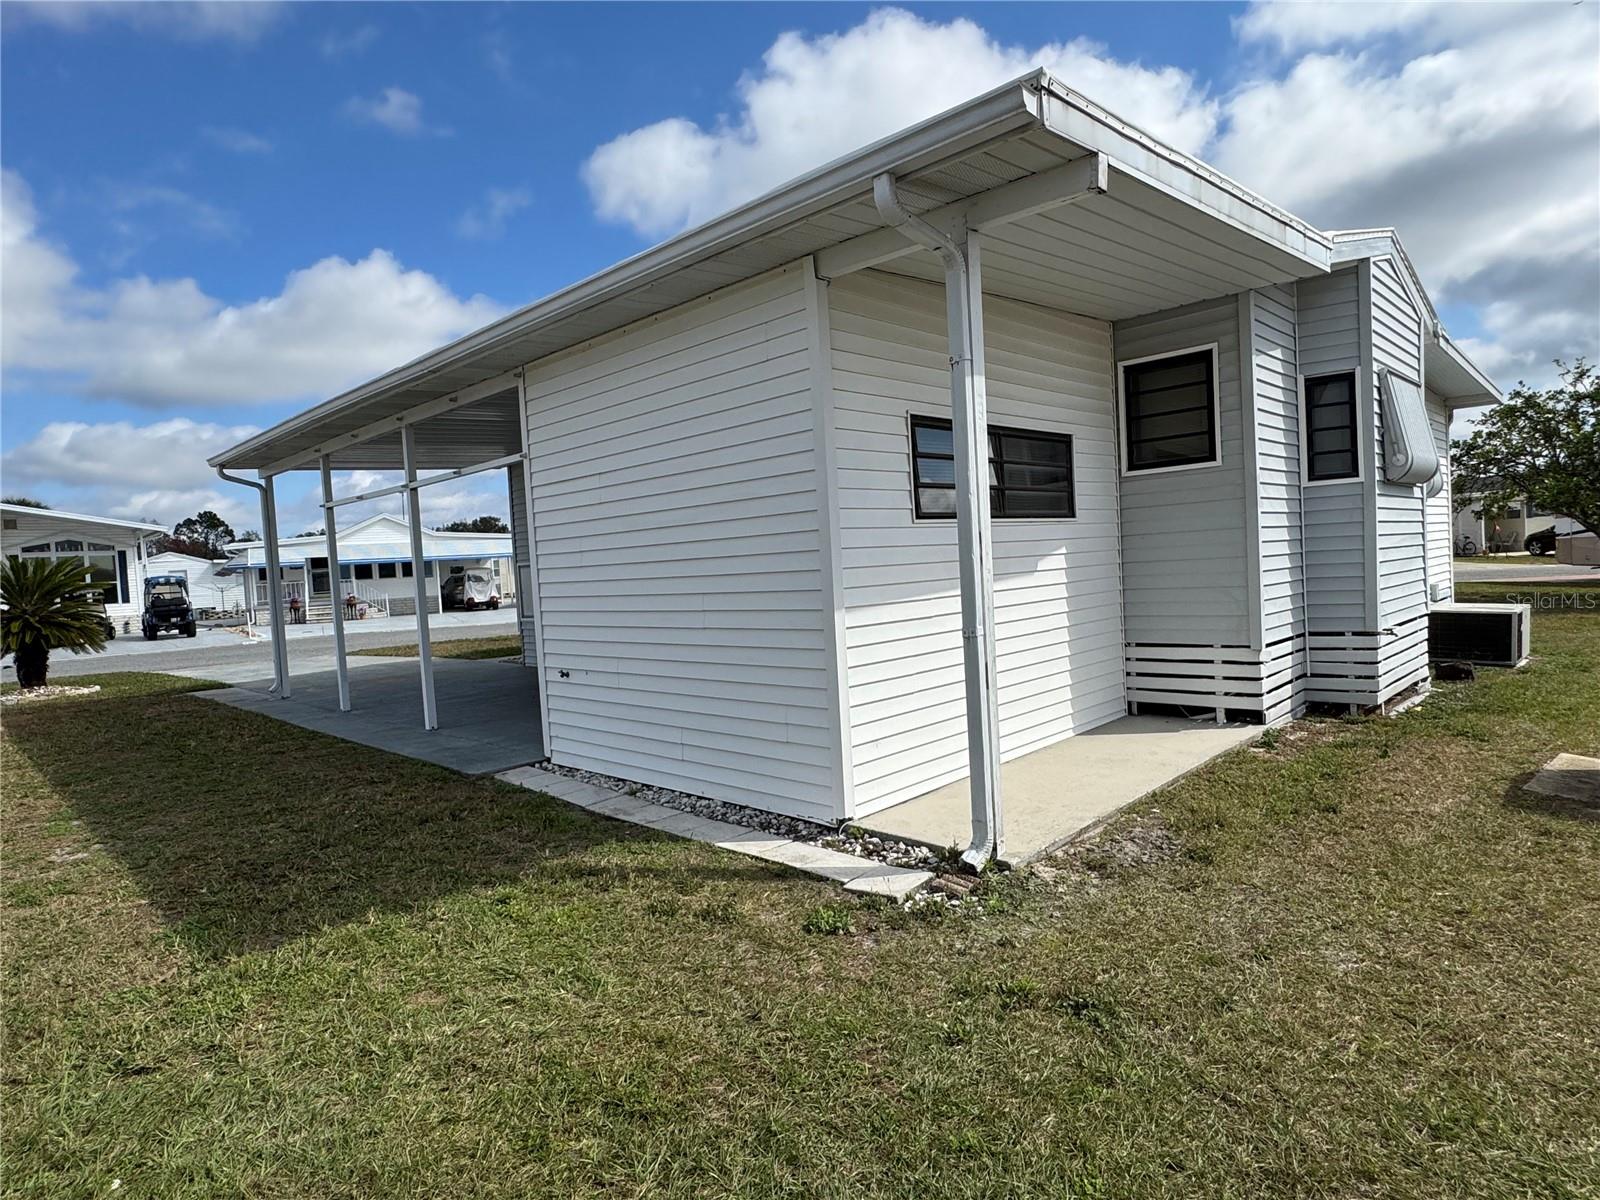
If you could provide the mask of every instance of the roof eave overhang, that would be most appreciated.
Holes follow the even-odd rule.
[[[1502,392],[1451,339],[1439,324],[1434,323],[1426,344],[1425,369],[1429,389],[1444,399],[1451,410],[1486,406],[1498,403],[1504,398]]]
[[[1332,242],[1324,234],[1195,159],[1176,150],[1096,105],[1041,69],[954,109],[829,164],[745,205],[516,312],[480,330],[305,411],[208,460],[212,466],[257,469],[269,474],[303,464],[291,440],[335,415],[427,383],[431,378],[466,369],[534,328],[646,287],[671,273],[869,193],[874,177],[885,172],[904,177],[946,163],[1027,128],[1043,129],[1090,152],[1105,154],[1112,168],[1253,237],[1286,281],[1326,273],[1332,263]],[[504,366],[483,373],[486,380],[498,377]]]
[[[209,465],[225,467],[247,459],[288,433],[316,423],[320,418],[396,388],[413,386],[511,338],[545,318],[596,304],[619,292],[641,287],[679,267],[827,208],[870,186],[872,178],[885,170],[917,170],[959,154],[1009,132],[1038,122],[1038,74],[1008,84],[970,103],[829,164],[759,198],[523,308],[482,329],[318,405],[208,460]]]

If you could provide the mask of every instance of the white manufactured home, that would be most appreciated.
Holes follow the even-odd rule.
[[[975,860],[994,852],[1002,836],[1002,765],[1145,708],[1278,723],[1315,702],[1373,706],[1426,683],[1428,608],[1451,597],[1447,433],[1451,411],[1499,396],[1446,335],[1392,231],[1321,232],[1038,72],[848,157],[279,425],[212,460],[219,469],[256,471],[270,529],[276,476],[321,468],[331,515],[333,471],[404,468],[413,521],[428,483],[479,469],[508,471],[516,552],[530,585],[525,634],[543,729],[530,732],[553,762],[827,822],[859,819],[968,778]]]
[[[143,607],[143,589],[150,539],[167,532],[164,527],[150,523],[13,504],[0,504],[0,554],[7,557],[78,560],[83,566],[85,588],[102,594],[108,615],[117,624],[137,623]]]
[[[392,514],[379,514],[337,532],[338,596],[348,610],[356,609],[374,616],[405,615],[417,611],[408,522]],[[449,532],[424,528],[421,532],[423,589],[428,612],[442,611],[442,589],[450,576],[471,570],[488,575],[496,582],[496,599],[512,603],[516,590],[510,534]],[[334,594],[325,533],[278,539],[277,568],[282,599],[295,602],[309,620],[331,620]],[[262,539],[230,543],[224,573],[238,580],[245,606],[253,615],[270,611],[266,544]]]

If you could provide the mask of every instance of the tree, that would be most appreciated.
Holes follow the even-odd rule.
[[[172,533],[159,539],[156,552],[175,552],[208,559],[224,558],[226,545],[237,539],[233,529],[215,511],[203,510],[194,516],[178,522],[173,528]]]
[[[29,497],[15,495],[0,497],[0,503],[39,509],[48,510],[49,506],[40,501]]]
[[[1557,360],[1561,385],[1541,392],[1521,384],[1481,419],[1470,436],[1452,445],[1453,488],[1458,496],[1474,496],[1474,506],[1486,512],[1497,511],[1522,497],[1545,512],[1571,519],[1588,532],[1600,532],[1600,373],[1583,358],[1569,366]]]
[[[242,542],[261,541],[261,535],[258,530],[248,529],[239,534],[235,540]]]
[[[506,523],[498,517],[485,515],[468,520],[458,520],[437,527],[437,532],[486,533],[496,533],[503,534],[511,532]]]
[[[104,649],[103,608],[85,595],[85,565],[81,559],[7,558],[0,566],[0,652],[12,654],[19,686],[27,690],[45,685],[50,651],[63,648],[79,655]]]

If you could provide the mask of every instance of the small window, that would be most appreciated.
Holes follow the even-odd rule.
[[[373,564],[367,563],[354,564],[353,571],[353,579],[358,580],[371,581],[374,577],[374,568]]]
[[[13,531],[19,528],[18,519],[7,517],[3,519],[3,529]]]
[[[84,549],[84,544],[81,540],[73,539],[64,539],[56,542],[55,547],[56,552],[61,553],[81,553]]]
[[[1356,478],[1359,472],[1355,375],[1347,373],[1307,379],[1305,384],[1307,424],[1307,480],[1312,482]]]
[[[115,552],[115,547],[111,544],[90,541],[86,544],[89,551],[104,552]]]
[[[1005,518],[1063,519],[1075,517],[1071,436],[990,425],[988,431],[991,516]],[[913,416],[911,424],[913,445],[914,507],[918,518],[953,518],[956,512],[952,423],[945,420]]]
[[[21,546],[21,553],[26,554],[48,554],[52,552],[52,548],[49,542]]]
[[[377,563],[377,577],[380,579],[393,579],[397,577],[397,564],[390,562]]]
[[[1215,464],[1219,461],[1214,356],[1211,347],[1152,360],[1125,364],[1122,368],[1126,470],[1130,472]]]
[[[413,578],[414,574],[412,563],[408,561],[399,564],[402,578]]]

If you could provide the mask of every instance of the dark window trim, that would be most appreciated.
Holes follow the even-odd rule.
[[[1117,365],[1120,437],[1123,460],[1121,469],[1124,475],[1204,468],[1221,465],[1220,429],[1220,402],[1218,384],[1218,345],[1211,343],[1155,355],[1119,361]],[[1190,361],[1203,363],[1205,370],[1206,402],[1158,414],[1164,417],[1204,412],[1209,414],[1206,426],[1207,447],[1204,456],[1175,461],[1135,464],[1132,452],[1134,448],[1164,441],[1195,437],[1195,433],[1135,436],[1133,430],[1134,416],[1129,378],[1131,373],[1180,365]],[[1193,384],[1159,386],[1138,393],[1138,398],[1157,395]]]
[[[1322,483],[1360,481],[1362,474],[1360,416],[1357,374],[1353,369],[1302,377],[1302,418],[1304,425],[1302,444],[1302,451],[1305,456],[1304,480],[1308,483]],[[1348,425],[1333,428],[1349,428],[1351,447],[1349,452],[1352,469],[1346,472],[1319,473],[1315,466],[1317,459],[1347,453],[1343,451],[1312,452],[1312,392],[1315,385],[1334,380],[1349,380],[1350,399],[1347,405],[1340,405],[1348,408]]]
[[[1042,430],[991,424],[987,426],[988,439],[988,464],[1000,468],[995,474],[996,482],[990,485],[991,519],[1034,521],[1071,520],[1076,518],[1076,484],[1074,435]],[[1004,509],[1004,497],[1007,492],[1059,494],[1056,489],[1005,485],[1003,481],[1005,465],[1043,466],[1047,464],[1006,460],[998,454],[994,439],[998,434],[1064,443],[1066,449],[1067,467],[1066,513],[1026,513],[1008,514]],[[951,419],[911,413],[909,419],[909,446],[911,455],[913,508],[916,519],[955,520],[955,512],[927,512],[922,507],[921,492],[923,488],[955,491],[955,484],[931,483],[920,480],[917,463],[919,458],[954,462],[954,455],[921,452],[917,449],[916,430],[920,428],[954,431]]]

